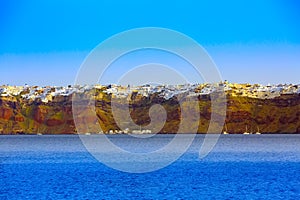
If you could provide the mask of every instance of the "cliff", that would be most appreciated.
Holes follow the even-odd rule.
[[[230,133],[244,133],[246,125],[249,132],[255,132],[259,130],[262,133],[300,133],[300,93],[281,94],[268,98],[257,98],[230,90],[226,91],[227,99],[227,109],[226,122],[223,129]],[[75,93],[67,95],[58,95],[51,97],[51,101],[43,101],[39,98],[22,98],[21,94],[13,95],[4,95],[0,96],[0,134],[34,134],[38,133],[49,134],[72,134],[76,133],[72,111],[72,95],[79,95]],[[158,93],[153,93],[146,96],[135,92],[130,95],[130,114],[133,121],[142,127],[149,124],[150,120],[148,112],[151,106],[157,103],[163,106],[167,112],[167,119],[165,124],[159,133],[176,133],[178,129],[180,121],[180,107],[175,96],[168,98],[164,98]],[[102,89],[97,89],[94,96],[95,100],[96,113],[98,119],[96,122],[93,117],[88,117],[93,113],[84,113],[84,119],[83,123],[88,124],[92,133],[100,123],[102,130],[106,133],[111,131],[119,130],[111,111],[111,98],[115,98],[113,94],[109,93]],[[200,117],[199,126],[196,122],[191,122],[190,127],[198,126],[198,133],[206,133],[210,121],[211,113],[211,103],[209,94],[200,94],[196,96],[199,100]],[[91,91],[87,90],[81,95],[85,95]],[[184,105],[188,107],[188,102]],[[192,107],[188,109],[196,109]]]

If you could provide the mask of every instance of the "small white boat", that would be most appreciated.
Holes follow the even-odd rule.
[[[227,131],[227,126],[225,122],[225,131],[224,129],[223,134],[229,134]]]
[[[85,133],[85,135],[91,135],[91,133]]]
[[[37,133],[37,135],[44,135],[41,133]]]
[[[248,135],[252,133],[248,132],[248,129],[246,124],[246,131],[242,134]]]
[[[140,127],[140,129],[138,130],[132,130],[132,134],[142,134],[143,133],[141,124]]]
[[[259,127],[257,125],[257,132],[254,134],[261,134],[259,130]]]

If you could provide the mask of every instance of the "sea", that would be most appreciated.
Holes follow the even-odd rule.
[[[205,158],[199,158],[199,151],[206,135],[197,135],[193,142],[183,155],[174,162],[158,170],[145,173],[130,173],[113,169],[101,162],[88,152],[79,135],[0,135],[0,199],[77,199],[300,199],[300,135],[280,134],[245,135],[232,135],[221,135],[217,143],[210,153]],[[111,141],[121,148],[129,147],[136,150],[146,148],[150,151],[161,148],[174,138],[173,134],[157,135],[150,138],[136,138],[126,135],[113,135],[107,136]]]

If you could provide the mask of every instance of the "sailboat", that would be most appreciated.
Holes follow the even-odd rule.
[[[225,122],[225,131],[224,129],[223,134],[228,134],[227,130],[227,126]]]
[[[38,128],[37,135],[39,135],[39,136],[43,134],[40,132],[39,125]]]
[[[257,132],[254,134],[261,134],[259,130],[259,127],[257,125]]]
[[[247,135],[251,133],[248,132],[248,128],[246,124],[246,131],[242,134],[246,134]]]

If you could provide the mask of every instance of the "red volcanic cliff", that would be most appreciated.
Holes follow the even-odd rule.
[[[244,133],[247,126],[248,132],[275,133],[300,133],[300,97],[298,93],[292,94],[282,94],[272,98],[256,98],[240,95],[236,95],[231,92],[227,92],[227,100],[226,122],[224,125],[224,130],[229,133]],[[44,102],[39,99],[25,99],[18,96],[0,96],[0,134],[33,134],[37,133],[50,134],[72,134],[76,133],[72,111],[72,94],[62,96],[58,95],[48,102]],[[167,115],[166,122],[159,133],[177,133],[180,121],[180,115],[181,109],[175,97],[166,100],[155,93],[146,97],[139,94],[132,94],[130,97],[130,115],[133,121],[142,127],[150,123],[149,110],[152,105],[159,104],[165,108]],[[97,91],[95,94],[95,104],[97,121],[95,121],[94,113],[84,113],[84,118],[82,123],[87,124],[90,132],[96,132],[98,125],[105,132],[112,130],[119,130],[111,111],[111,102],[112,94],[103,93],[103,91]],[[200,120],[196,123],[192,121],[188,126],[193,127],[198,126],[198,133],[206,133],[211,117],[211,104],[209,95],[198,95],[200,113],[199,111]],[[184,106],[189,106],[187,102]],[[196,109],[192,107],[188,109]]]

